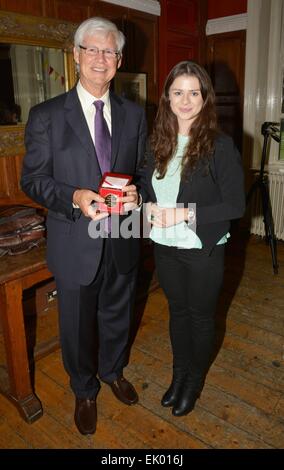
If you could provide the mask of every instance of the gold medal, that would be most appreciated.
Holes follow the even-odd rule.
[[[117,203],[117,196],[112,194],[108,194],[105,198],[105,203],[108,207],[112,208],[110,207],[115,207]]]

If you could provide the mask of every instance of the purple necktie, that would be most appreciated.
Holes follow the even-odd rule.
[[[104,102],[101,100],[96,100],[94,103],[96,110],[94,125],[95,131],[95,147],[98,160],[102,175],[106,172],[110,172],[111,158],[111,138],[109,130],[105,119],[103,113]],[[111,233],[111,218],[109,217],[102,221],[103,226],[106,233]]]
[[[95,120],[94,124],[95,128],[95,146],[96,152],[102,175],[106,172],[110,172],[111,152],[111,138],[109,130],[105,119],[103,113],[104,102],[102,100],[98,100],[94,102],[96,109]]]

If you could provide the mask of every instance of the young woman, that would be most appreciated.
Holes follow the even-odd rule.
[[[155,258],[159,281],[169,302],[170,320],[169,328],[173,355],[173,377],[169,388],[162,397],[161,406],[172,407],[173,416],[181,416],[191,412],[201,392],[210,363],[214,343],[215,329],[214,319],[216,305],[223,280],[224,262],[224,247],[229,237],[230,220],[239,218],[244,214],[245,203],[242,166],[240,156],[231,138],[218,132],[214,93],[211,81],[204,68],[192,61],[177,63],[166,79],[150,143],[146,169],[148,198],[151,202],[148,206],[149,219],[152,224],[150,236],[155,245]]]

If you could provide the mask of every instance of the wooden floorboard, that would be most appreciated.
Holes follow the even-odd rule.
[[[171,352],[168,331],[168,311],[167,302],[160,288],[150,293],[145,304],[140,300],[137,311],[143,314],[132,350],[130,364],[124,374],[135,384],[140,397],[139,403],[132,407],[127,407],[115,399],[109,387],[103,383],[98,398],[98,427],[95,435],[84,437],[77,432],[73,419],[74,407],[74,396],[70,390],[68,378],[63,367],[59,349],[38,360],[35,365],[35,389],[42,402],[44,410],[43,417],[31,425],[24,422],[13,405],[4,397],[0,395],[0,449],[229,449],[283,449],[284,442],[284,243],[278,242],[279,275],[273,275],[269,248],[260,237],[233,237],[227,250],[224,289],[218,305],[215,361],[211,367],[201,396],[193,412],[182,418],[172,417],[171,410],[160,407],[160,399],[171,379]],[[58,334],[56,314],[52,316],[39,318],[37,328],[37,341],[45,341]],[[1,363],[5,362],[2,339],[0,336],[0,353]]]

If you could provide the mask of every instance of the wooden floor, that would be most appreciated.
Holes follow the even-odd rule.
[[[139,405],[127,407],[116,400],[107,385],[103,384],[98,397],[98,427],[95,435],[84,437],[77,432],[73,420],[74,397],[69,388],[67,376],[64,371],[59,349],[36,362],[35,373],[35,390],[43,404],[44,416],[32,425],[25,424],[9,400],[0,395],[0,448],[5,449],[73,449],[199,449],[210,448],[263,449],[284,447],[284,360],[284,329],[283,325],[284,303],[284,244],[279,242],[278,249],[279,265],[279,276],[273,275],[269,250],[261,238],[251,237],[248,241],[233,239],[228,250],[224,291],[219,304],[217,320],[218,330],[215,361],[211,368],[201,397],[192,413],[183,418],[174,418],[170,410],[160,407],[160,399],[171,379],[171,358],[168,334],[168,316],[167,303],[161,290],[157,289],[149,295],[145,305],[140,302],[138,310],[143,316],[132,350],[130,365],[124,375],[134,383],[140,396]]]

